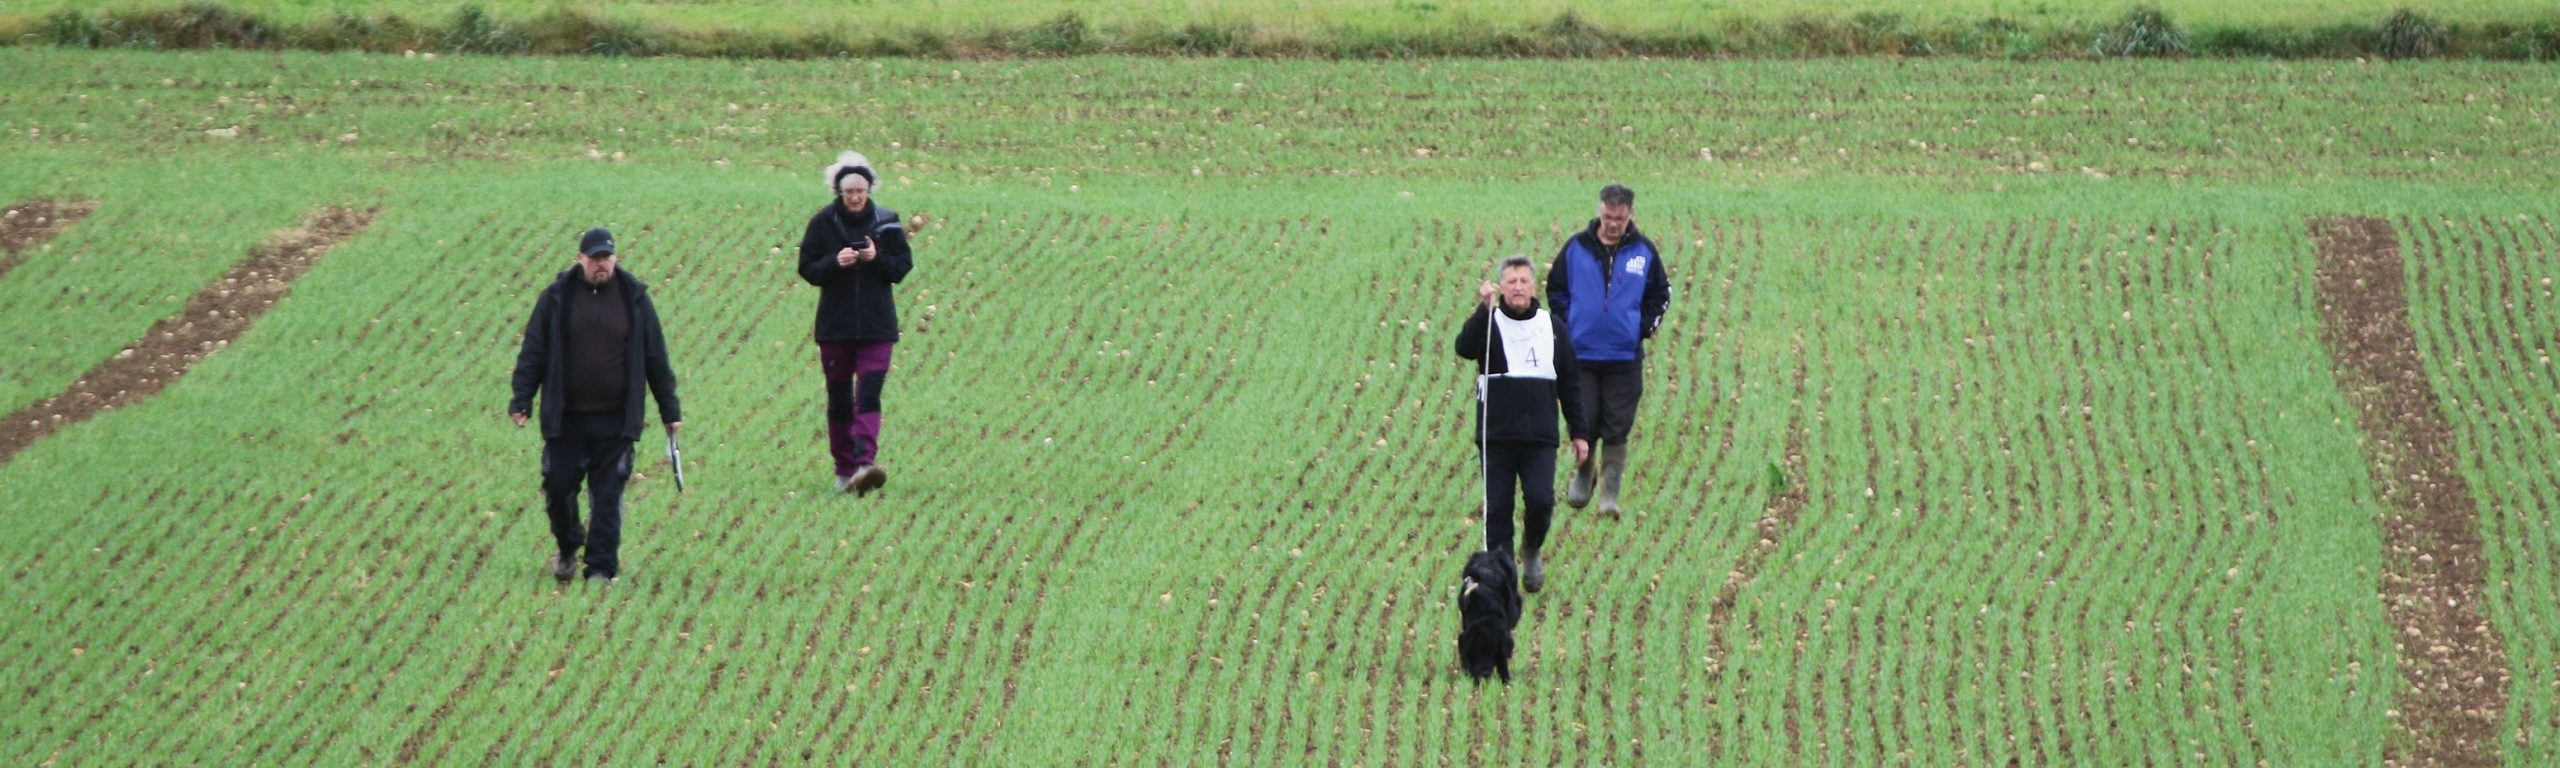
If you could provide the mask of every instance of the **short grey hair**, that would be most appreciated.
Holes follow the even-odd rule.
[[[1533,263],[1528,257],[1515,254],[1506,258],[1501,262],[1499,271],[1507,271],[1514,268],[1529,269],[1534,275],[1535,268]]]
[[[1630,188],[1620,184],[1613,183],[1601,188],[1598,199],[1603,206],[1632,206],[1634,199],[1634,192]]]

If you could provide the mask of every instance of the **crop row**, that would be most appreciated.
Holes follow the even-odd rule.
[[[1632,178],[1736,181],[1846,174],[2019,181],[2058,174],[2205,180],[2317,175],[2511,184],[2550,175],[2557,154],[2542,141],[2556,115],[2549,67],[2210,62],[2110,65],[1932,61],[1433,61],[1417,63],[1166,60],[757,62],[745,63],[217,54],[142,55],[17,48],[0,51],[23,76],[0,92],[0,142],[25,149],[126,157],[291,155],[405,163],[584,159],[804,170],[808,159],[847,146],[870,149],[906,177],[1071,184],[1102,176],[1395,175],[1402,178],[1531,179],[1606,167]]]
[[[1805,714],[1838,758],[1860,763],[1918,752],[1924,762],[1995,760],[2009,748],[2057,761],[2254,763],[2265,743],[2309,746],[2271,733],[2373,717],[2387,705],[2390,676],[2358,678],[2357,667],[2389,668],[2370,596],[2302,587],[2371,566],[2371,526],[2298,511],[2292,494],[2338,481],[2296,455],[2354,457],[2317,411],[2265,403],[2323,403],[2322,359],[2303,347],[2301,296],[2280,290],[2301,273],[2300,248],[2277,232],[2205,222],[2097,226],[2068,221],[1982,226],[1879,223],[1825,239],[1808,259],[1829,284],[1814,299],[1813,381],[1819,382],[1810,446],[1811,500],[1785,568],[1745,595],[1737,622],[1773,636],[1770,650],[1734,661],[1746,674],[1760,657],[1795,688],[1762,692],[1758,701]],[[2330,739],[2320,759],[2366,760],[2379,742]],[[1917,738],[1951,732],[1955,753]],[[1878,713],[1873,700],[1909,702]]]

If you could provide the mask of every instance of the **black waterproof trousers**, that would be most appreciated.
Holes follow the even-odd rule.
[[[1512,550],[1514,525],[1513,520],[1515,490],[1519,493],[1524,510],[1526,551],[1539,551],[1548,535],[1555,502],[1554,482],[1558,448],[1552,444],[1494,442],[1485,447],[1484,460],[1485,471],[1484,484],[1487,502],[1485,513],[1486,549]]]
[[[615,411],[595,412],[564,412],[559,437],[545,440],[541,465],[547,513],[560,553],[574,554],[584,547],[585,574],[608,576],[618,575],[618,549],[622,516],[622,493],[633,469],[635,441],[622,437],[623,414]],[[582,481],[590,498],[592,514],[587,526],[581,526],[576,505]]]

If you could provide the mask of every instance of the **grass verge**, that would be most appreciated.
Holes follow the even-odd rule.
[[[2111,19],[2042,16],[2024,19],[1996,14],[1921,17],[1885,10],[1740,13],[1671,22],[1624,21],[1567,11],[1524,23],[1446,13],[1391,26],[1334,20],[1287,24],[1245,17],[1178,20],[1091,18],[1075,10],[1011,19],[809,25],[789,30],[743,20],[669,19],[562,3],[515,11],[467,4],[449,11],[345,10],[288,19],[211,1],[164,6],[117,6],[0,14],[0,39],[88,48],[296,50],[803,59],[890,56],[958,59],[1114,55],[1310,58],[1515,57],[1738,57],[1949,56],[2031,59],[2187,56],[2257,58],[2441,58],[2549,61],[2560,57],[2560,11],[2449,19],[2405,6],[2373,19],[2251,21],[2219,16],[2183,26],[2172,11],[2144,4]]]

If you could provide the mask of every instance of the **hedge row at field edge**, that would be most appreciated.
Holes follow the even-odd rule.
[[[2479,59],[2537,61],[2560,59],[2560,10],[2545,20],[2442,24],[2420,11],[2403,9],[2379,20],[2312,27],[2182,27],[2157,8],[2139,5],[2109,24],[2060,23],[2034,26],[1999,16],[1969,22],[1917,23],[1893,12],[1865,12],[1842,18],[1795,15],[1776,20],[1735,19],[1702,33],[1666,34],[1607,29],[1569,12],[1529,29],[1476,28],[1403,34],[1337,28],[1306,37],[1270,33],[1246,23],[1122,26],[1094,25],[1072,12],[1022,27],[961,35],[932,30],[894,30],[865,38],[825,32],[788,35],[723,28],[666,28],[561,4],[522,20],[501,18],[469,5],[442,22],[347,13],[301,24],[276,23],[214,3],[193,2],[168,8],[57,12],[40,18],[0,14],[0,40],[88,48],[288,50],[803,59],[882,56],[958,58],[1148,55],[1364,59],[1457,56],[1514,57],[1720,57],[1957,56],[2026,59],[2141,57]]]

